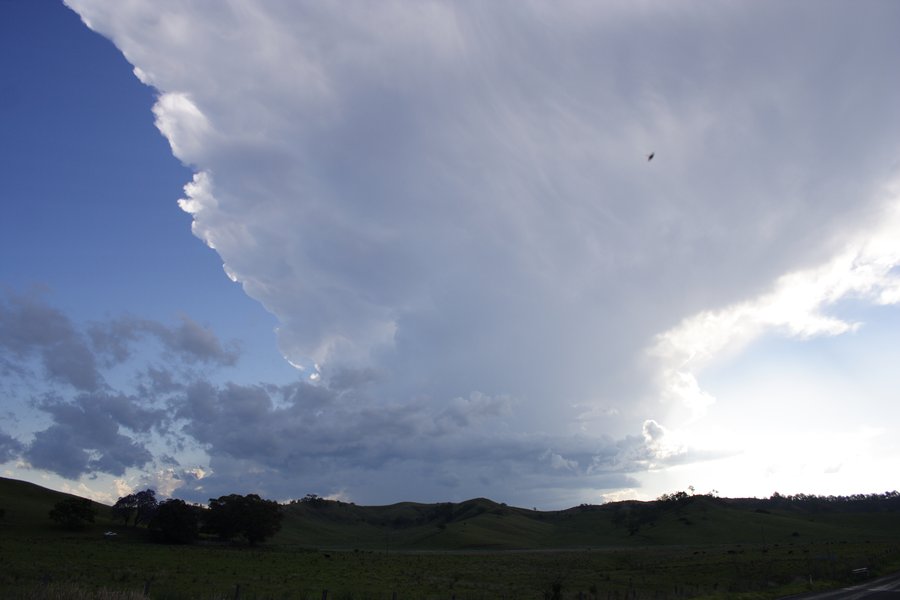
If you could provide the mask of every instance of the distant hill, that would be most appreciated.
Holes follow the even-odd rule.
[[[768,544],[830,540],[862,541],[895,538],[900,529],[900,495],[891,495],[827,498],[804,496],[770,499],[733,499],[684,494],[665,501],[640,502],[632,501],[576,507],[559,511],[540,511],[511,507],[481,498],[458,503],[425,504],[401,503],[385,506],[361,506],[319,498],[291,503],[285,507],[285,522],[275,542],[327,548],[450,550],[547,549],[750,543]]]
[[[281,545],[341,549],[432,550],[518,550],[714,544],[773,544],[830,540],[858,541],[895,539],[900,531],[900,494],[892,493],[844,497],[792,496],[767,499],[735,499],[678,493],[664,500],[646,502],[630,501],[596,505],[586,505],[558,511],[539,511],[503,505],[481,497],[458,503],[428,504],[405,502],[384,506],[363,506],[311,496],[285,505],[283,527],[271,543]],[[21,481],[0,477],[0,509],[5,509],[0,531],[48,530],[53,527],[46,515],[56,502],[70,495]],[[93,530],[110,526],[109,507],[97,503],[98,521]]]

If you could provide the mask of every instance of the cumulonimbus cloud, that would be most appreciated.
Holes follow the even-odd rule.
[[[212,10],[203,2],[66,0],[90,27],[114,40],[142,80],[160,93],[153,113],[177,157],[197,170],[180,205],[194,216],[194,233],[219,252],[227,273],[280,320],[278,342],[287,359],[317,378],[366,382],[365,398],[374,406],[451,403],[474,393],[515,398],[518,409],[503,420],[513,431],[552,435],[634,435],[658,412],[665,387],[699,405],[709,401],[689,371],[671,371],[671,361],[646,358],[661,336],[690,319],[762,296],[780,276],[825,264],[876,221],[885,204],[884,187],[895,175],[895,141],[900,130],[897,80],[879,57],[897,50],[895,6],[821,7],[815,20],[800,8],[764,3],[728,6],[570,2],[422,3],[225,2]]]

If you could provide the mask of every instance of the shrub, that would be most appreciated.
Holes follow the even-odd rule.
[[[80,529],[90,522],[94,522],[95,510],[90,500],[83,498],[69,497],[59,501],[49,513],[49,517],[61,526],[68,529]]]

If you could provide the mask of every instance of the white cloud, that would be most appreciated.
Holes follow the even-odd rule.
[[[877,225],[858,233],[839,254],[820,266],[789,273],[779,278],[771,290],[755,298],[717,310],[705,311],[687,318],[674,328],[659,335],[650,351],[651,356],[661,359],[661,386],[667,399],[679,401],[697,414],[701,414],[716,400],[700,387],[696,377],[710,362],[734,355],[757,338],[771,332],[800,339],[840,335],[857,330],[863,323],[845,321],[825,312],[844,300],[861,300],[875,304],[896,303],[898,279],[894,271],[900,264],[900,199],[895,186],[888,186],[883,195],[890,199]]]
[[[577,461],[566,459],[561,455],[548,450],[542,457],[542,459],[549,461],[553,469],[573,472],[577,471],[578,467]]]
[[[660,393],[688,404],[698,416],[714,402],[696,378],[704,362],[772,330],[803,337],[851,331],[855,325],[825,314],[822,309],[853,293],[881,303],[900,296],[891,277],[894,247],[870,230],[883,215],[900,126],[897,81],[883,57],[897,55],[896,6],[822,6],[813,21],[802,8],[762,3],[722,6],[658,3],[410,3],[226,2],[211,12],[205,2],[67,0],[94,29],[114,40],[144,81],[161,91],[154,113],[176,156],[199,171],[180,206],[194,216],[194,233],[219,252],[229,276],[279,318],[278,342],[287,359],[326,381],[338,373],[367,372],[366,410],[440,415],[449,424],[480,407],[473,394],[512,400],[501,438],[583,435],[624,439],[658,414]],[[558,464],[587,464],[560,450]],[[400,426],[373,418],[368,427]]]
[[[169,141],[174,154],[188,164],[192,164],[201,157],[203,149],[215,141],[210,138],[210,126],[208,120],[186,94],[174,92],[161,94],[152,110],[156,118],[156,126]]]

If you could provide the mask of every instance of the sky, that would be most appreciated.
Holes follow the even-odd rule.
[[[344,2],[156,0],[0,0],[0,362],[0,474],[108,501],[140,488],[199,502],[228,493],[255,493],[282,501],[312,493],[364,504],[458,501],[481,496],[519,506],[553,509],[692,489],[728,496],[871,493],[897,489],[900,470],[900,371],[900,154],[899,5],[894,2],[473,2],[426,1]]]

